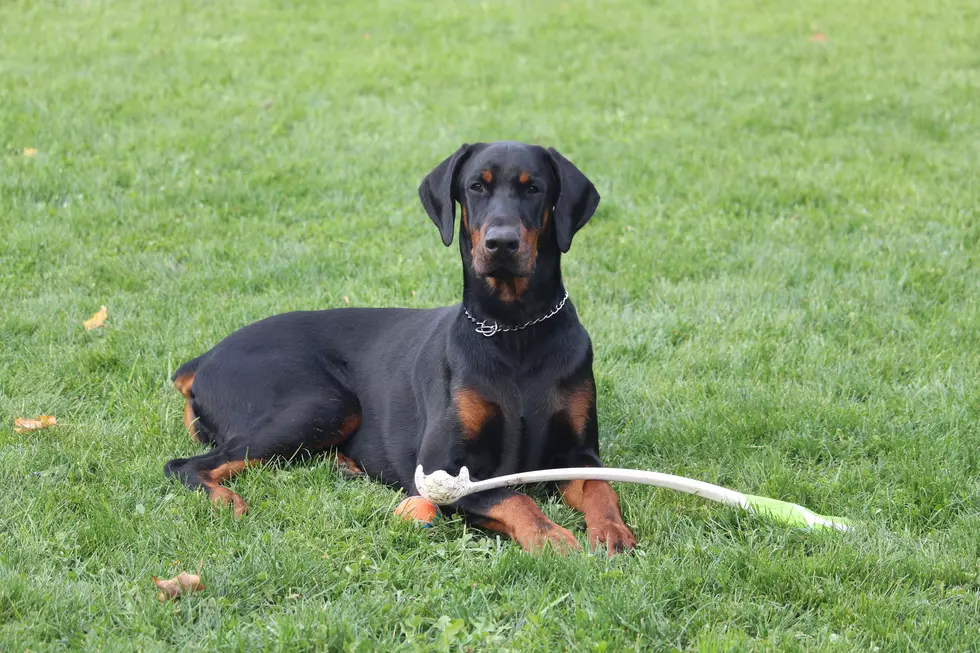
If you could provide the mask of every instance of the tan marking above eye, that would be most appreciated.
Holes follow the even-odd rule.
[[[520,174],[519,178],[519,182],[522,184],[527,184],[530,180],[530,175],[531,174],[526,171],[522,171]]]
[[[488,184],[493,181],[493,173],[489,170],[483,170],[481,173],[481,178],[483,182]]]

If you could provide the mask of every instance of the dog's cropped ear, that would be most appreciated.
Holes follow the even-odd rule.
[[[600,201],[600,196],[591,181],[571,162],[553,148],[548,149],[560,185],[558,197],[555,204],[554,219],[558,246],[562,253],[568,252],[574,235],[593,215]]]
[[[452,243],[454,233],[455,213],[455,203],[458,199],[456,188],[456,181],[461,166],[470,152],[471,146],[464,143],[454,154],[436,166],[423,180],[418,191],[420,199],[430,218],[439,229],[442,240],[447,247]]]

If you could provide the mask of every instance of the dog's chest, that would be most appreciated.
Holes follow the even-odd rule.
[[[483,478],[491,476],[552,466],[553,450],[571,448],[579,438],[578,432],[582,430],[569,427],[573,421],[583,422],[588,413],[592,398],[591,390],[585,398],[580,389],[532,378],[497,379],[495,383],[476,389],[458,390],[455,394],[455,404],[467,452],[468,466]]]

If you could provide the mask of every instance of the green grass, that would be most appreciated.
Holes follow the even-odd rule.
[[[680,649],[975,650],[980,607],[980,191],[980,6],[971,1],[774,2],[770,0],[527,3],[513,2],[52,2],[7,0],[0,13],[0,649],[209,650],[567,650]],[[173,368],[247,322],[288,310],[356,305],[436,306],[458,301],[461,275],[456,247],[446,249],[415,198],[421,176],[465,140],[523,139],[556,146],[596,181],[604,202],[565,260],[566,284],[595,345],[605,463],[675,473],[794,502],[865,525],[853,534],[795,532],[675,493],[621,486],[624,511],[641,544],[630,558],[532,556],[456,520],[425,532],[392,520],[398,494],[370,482],[345,481],[327,464],[253,470],[231,483],[253,507],[240,523],[162,477],[163,462],[200,451],[181,426],[181,400],[167,382]],[[158,604],[149,578],[198,568],[208,590],[175,604]],[[56,414],[58,428],[15,435],[13,417]],[[581,532],[582,519],[558,503],[546,504],[548,515]],[[103,304],[110,308],[107,328],[87,333],[80,324]]]

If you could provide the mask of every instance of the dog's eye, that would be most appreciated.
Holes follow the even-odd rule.
[[[526,193],[529,194],[535,194],[539,192],[539,190],[536,186],[532,185],[528,187],[527,186]]]
[[[475,182],[469,186],[470,190],[480,193],[484,192],[484,185],[479,182]]]

